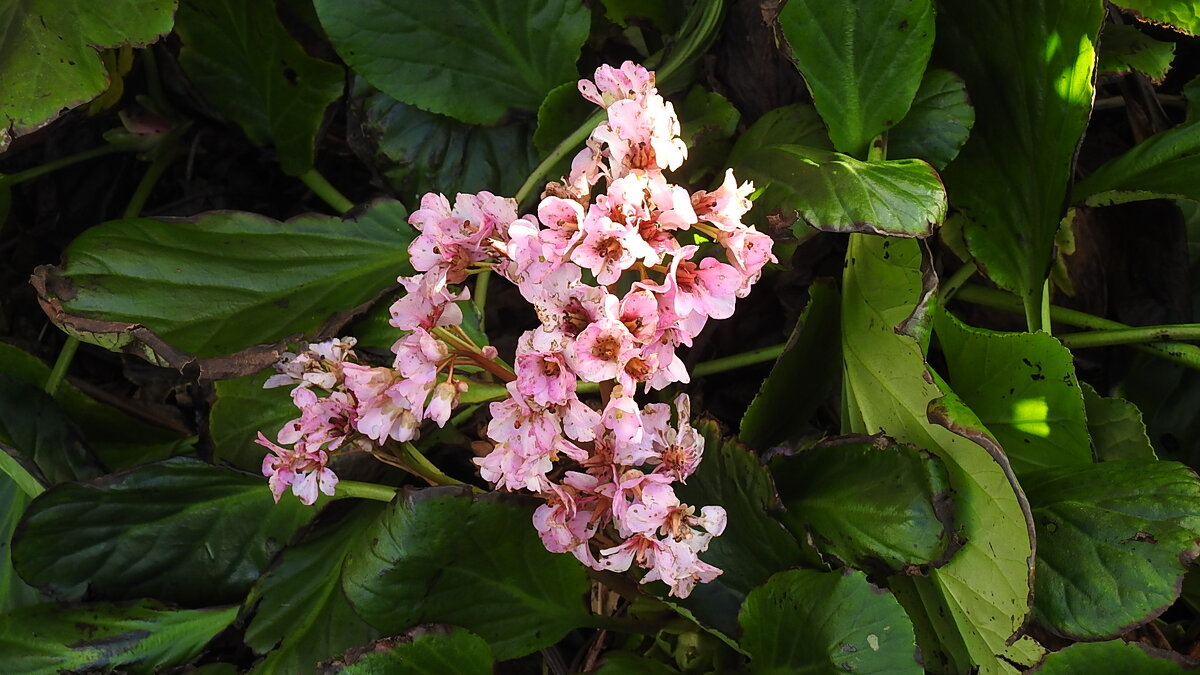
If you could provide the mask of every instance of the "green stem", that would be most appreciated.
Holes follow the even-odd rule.
[[[579,128],[557,145],[533,171],[517,191],[514,199],[520,205],[533,191],[535,187],[544,183],[546,176],[559,161],[563,159],[579,145],[584,142],[606,114],[606,110],[599,110],[586,120]]]
[[[1136,327],[1122,329],[1100,330],[1076,333],[1060,336],[1060,340],[1069,348],[1085,348],[1102,347],[1126,344],[1153,343],[1176,341],[1200,341],[1200,324],[1174,324],[1167,325]]]
[[[476,281],[472,298],[478,314],[478,324],[481,331],[485,331],[485,308],[491,274],[491,270],[484,270],[476,275]]]
[[[123,213],[123,218],[135,218],[140,215],[154,188],[165,171],[176,158],[179,151],[179,128],[166,136],[155,150],[153,154],[153,160],[140,180]]]
[[[1041,329],[1042,308],[1040,306],[1040,295],[1036,296],[1032,295],[1021,296],[1022,306],[1028,332],[1036,332]]]
[[[940,301],[943,306],[954,297],[957,292],[977,271],[977,268],[973,262],[967,262],[948,277],[941,285],[939,296]]]
[[[298,176],[299,179],[332,208],[339,213],[344,214],[351,210],[355,204],[342,194],[321,174],[313,168]]]
[[[47,394],[53,397],[64,378],[67,370],[77,350],[80,343],[78,338],[69,335],[63,345],[43,388]]]
[[[1050,298],[1051,282],[1048,277],[1043,285],[1041,298],[1040,325],[1041,329],[1048,334],[1052,334],[1052,320],[1050,314],[1051,303]]]
[[[98,147],[55,160],[21,172],[5,175],[0,175],[0,186],[17,184],[81,162],[120,152],[134,152],[144,149],[145,145],[143,140],[116,143]]]
[[[392,501],[396,495],[397,489],[389,486],[374,483],[346,480],[339,480],[335,490],[337,498],[356,498],[387,502]]]
[[[693,376],[704,376],[770,361],[777,359],[787,345],[782,343],[700,363],[692,369]]]
[[[402,455],[401,459],[407,466],[409,471],[433,485],[467,485],[467,484],[451,477],[442,472],[439,468],[430,461],[410,442],[404,442],[400,444]],[[471,486],[474,491],[483,492],[478,488]]]
[[[972,303],[1015,313],[1022,313],[1022,303],[1018,298],[1005,292],[974,285],[965,285],[958,292],[955,298]],[[1075,310],[1050,305],[1049,314],[1052,321],[1066,325],[1098,331],[1120,331],[1134,328],[1130,326]],[[1130,343],[1133,348],[1192,368],[1200,370],[1200,348],[1187,343]]]

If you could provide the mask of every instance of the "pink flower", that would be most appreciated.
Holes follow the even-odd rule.
[[[264,457],[262,472],[269,480],[269,486],[276,503],[289,486],[304,505],[311,505],[316,501],[318,490],[332,497],[339,478],[326,466],[328,458],[324,451],[307,449],[302,442],[291,449],[281,447],[271,442],[260,432],[255,442],[272,451]]]
[[[351,337],[332,339],[317,343],[310,343],[307,350],[299,354],[285,353],[281,356],[275,367],[279,374],[272,376],[264,383],[263,388],[271,388],[296,384],[303,387],[316,386],[331,392],[339,384],[341,377],[341,365],[343,361],[354,356],[352,349],[356,343],[356,339]]]
[[[429,334],[424,328],[418,327],[392,344],[392,351],[397,355],[393,366],[404,377],[423,383],[428,383],[434,380],[442,363],[449,355],[449,350],[445,343]]]
[[[677,429],[664,428],[659,441],[658,459],[650,461],[657,464],[655,473],[664,473],[682,483],[696,470],[702,458],[705,440],[690,424],[690,401],[687,395],[681,393],[675,400],[675,406],[678,413]]]
[[[584,238],[571,252],[570,260],[593,273],[599,284],[607,285],[616,281],[624,270],[628,269],[640,258],[655,258],[655,253],[640,236],[636,227],[612,220],[598,211],[594,204],[587,217]]]
[[[402,330],[414,330],[418,328],[430,330],[438,326],[460,325],[464,319],[461,311],[455,302],[469,299],[469,292],[465,289],[457,295],[451,293],[445,286],[445,280],[429,274],[422,274],[411,277],[401,277],[397,279],[406,290],[406,294],[398,299],[390,308],[391,318],[391,325]]]
[[[617,100],[641,98],[655,93],[655,78],[654,73],[630,61],[626,61],[618,68],[602,65],[595,71],[594,82],[585,79],[579,81],[578,86],[580,92],[585,99],[606,108]]]
[[[355,401],[347,392],[337,391],[324,398],[319,398],[311,389],[304,387],[296,387],[292,393],[293,404],[301,411],[301,416],[283,426],[277,436],[278,442],[291,445],[302,440],[310,447],[316,447],[327,444],[327,449],[336,450],[353,431],[356,418]]]
[[[762,270],[768,262],[779,262],[772,253],[773,239],[750,226],[722,233],[717,239],[726,249],[729,261],[743,276],[743,281],[736,293],[737,297],[745,297],[761,275]]]
[[[727,168],[723,184],[714,192],[698,191],[691,196],[692,207],[698,219],[712,223],[722,230],[731,231],[743,227],[741,219],[751,208],[751,202],[747,198],[754,190],[753,183],[746,182],[738,186],[732,170]]]
[[[667,295],[674,302],[673,310],[678,316],[685,317],[692,314],[701,314],[716,319],[725,319],[733,314],[736,294],[744,278],[734,267],[711,258],[704,258],[698,266],[690,260],[699,247],[689,245],[681,248],[674,256],[667,281],[668,287]]]
[[[628,329],[621,323],[612,319],[604,318],[588,325],[580,332],[573,344],[569,345],[566,351],[568,362],[580,379],[591,382],[601,382],[614,379],[619,375],[629,359],[635,356],[638,350]]]

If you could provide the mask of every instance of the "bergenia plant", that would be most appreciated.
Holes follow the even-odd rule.
[[[532,519],[547,550],[571,554],[592,569],[624,572],[634,565],[647,571],[641,581],[662,580],[679,598],[722,572],[698,557],[727,526],[723,507],[683,504],[671,486],[687,481],[702,459],[704,440],[691,425],[689,396],[679,393],[673,404],[639,403],[636,397],[690,378],[676,348],[690,344],[710,319],[728,319],[773,258],[772,239],[741,221],[750,208],[751,183],[738,184],[731,169],[718,190],[693,192],[671,183],[664,172],[679,169],[688,156],[673,106],[657,93],[654,73],[630,61],[618,67],[600,66],[592,79],[578,82],[582,96],[606,110],[606,118],[592,132],[564,181],[548,184],[534,214],[518,217],[516,201],[486,192],[457,195],[452,206],[444,194],[427,193],[408,221],[421,232],[408,247],[416,275],[398,278],[406,293],[391,306],[391,325],[403,333],[390,348],[396,357],[390,366],[366,366],[354,352],[352,336],[309,345],[309,351],[286,355],[266,387],[290,384],[300,416],[278,431],[279,446],[260,435],[259,443],[270,450],[262,465],[276,500],[289,488],[304,504],[313,504],[319,491],[333,497],[338,480],[327,464],[339,453],[359,451],[387,455],[387,444],[416,440],[426,420],[443,427],[471,383],[462,366],[481,368],[507,383],[508,397],[490,404],[491,420],[485,429],[493,449],[475,460],[482,478],[500,490],[531,492],[545,500]],[[520,336],[510,371],[493,347],[475,344],[462,328],[463,314],[455,303],[470,298],[465,283],[474,275],[495,273],[514,283],[542,323]],[[583,389],[598,394],[598,402],[580,398]]]

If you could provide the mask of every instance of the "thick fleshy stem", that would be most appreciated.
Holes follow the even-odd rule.
[[[146,149],[146,141],[142,139],[134,139],[94,148],[65,157],[19,172],[0,176],[0,186],[13,185],[42,176],[78,163],[116,153],[142,151]]]
[[[312,190],[315,195],[340,214],[345,214],[354,207],[354,203],[347,198],[339,191],[319,172],[314,167],[297,177]]]
[[[367,499],[376,501],[389,502],[393,500],[398,490],[394,487],[367,482],[340,480],[337,485],[335,498],[354,498]]]

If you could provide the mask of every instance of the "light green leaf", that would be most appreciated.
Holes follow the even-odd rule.
[[[309,56],[279,21],[273,0],[183,0],[178,13],[176,31],[182,43],[178,60],[184,72],[208,102],[241,127],[251,141],[259,145],[276,147],[283,171],[298,176],[313,167],[315,139],[327,107],[341,96],[344,84],[343,70],[337,65]]]
[[[916,574],[920,568],[944,564],[954,542],[951,496],[945,466],[934,456],[883,437],[849,436],[830,440],[789,457],[778,457],[771,466],[784,508],[778,517],[799,540],[811,539],[821,553],[847,565],[877,574]]]
[[[1161,41],[1152,38],[1133,25],[1125,24],[1105,24],[1100,36],[1099,55],[1097,67],[1097,73],[1124,73],[1136,70],[1146,75],[1153,83],[1160,83],[1165,78],[1173,60],[1175,47],[1174,43]]]
[[[688,598],[674,601],[685,607],[702,622],[730,636],[736,635],[737,628],[733,620],[746,594],[760,585],[774,573],[807,563],[821,565],[811,550],[806,552],[773,515],[779,507],[779,500],[771,475],[754,454],[734,439],[722,437],[718,424],[704,420],[696,425],[705,440],[703,461],[686,483],[675,487],[679,499],[697,509],[716,504],[726,510],[728,524],[724,534],[713,539],[701,559],[723,570],[716,580],[696,586]]]
[[[366,534],[384,508],[377,502],[359,502],[348,516],[331,523],[327,521],[301,543],[285,549],[279,560],[257,583],[244,604],[254,612],[245,632],[245,643],[259,653],[268,654],[252,671],[256,675],[313,675],[317,663],[339,655],[346,649],[363,644],[379,637],[379,632],[356,616],[341,592],[341,568],[348,549]]]
[[[355,82],[355,93],[350,103],[364,143],[362,154],[386,179],[390,187],[404,199],[416,203],[425,192],[437,192],[452,195],[458,192],[474,193],[485,190],[504,196],[512,196],[537,164],[537,157],[530,141],[530,127],[525,121],[489,127],[471,125],[400,102],[374,89],[360,79]]]
[[[1200,187],[1190,177],[1200,169],[1200,120],[1195,120],[1151,136],[1124,153],[1103,164],[1075,186],[1071,197],[1073,202],[1096,206],[1167,197],[1200,200]]]
[[[776,145],[739,155],[736,166],[740,180],[752,179],[758,187],[771,186],[757,200],[767,213],[777,213],[788,222],[802,221],[804,225],[823,231],[848,233],[865,232],[906,237],[928,237],[946,216],[946,192],[936,172],[925,162],[911,159],[880,162],[862,162],[845,155],[797,145]],[[792,228],[799,237],[805,228],[797,222]]]
[[[491,647],[482,638],[462,628],[446,625],[432,625],[414,629],[399,637],[379,640],[365,647],[355,649],[323,671],[323,675],[492,675],[494,663]]]
[[[140,600],[131,604],[92,603],[67,607],[54,604],[39,604],[0,615],[0,663],[5,663],[5,675],[39,675],[68,672],[107,672],[114,668],[136,675],[156,673],[161,669],[183,664],[198,654],[205,644],[232,622],[237,614],[237,607],[190,610],[176,610],[151,600]]]
[[[55,0],[0,0],[0,90],[5,94],[0,100],[0,152],[4,151],[12,138],[28,133],[55,119],[65,111],[88,101],[102,93],[108,85],[108,75],[97,51],[127,45],[142,46],[153,42],[171,30],[177,0],[131,0],[114,4]]]
[[[818,279],[809,288],[809,301],[802,313],[785,348],[742,418],[738,437],[747,446],[761,450],[780,443],[801,432],[810,424],[812,415],[823,405],[839,375],[839,314],[840,296],[829,279]],[[800,381],[806,382],[804,387],[795,386]]]
[[[512,109],[535,111],[552,88],[578,77],[574,66],[589,30],[590,13],[579,0],[451,0],[441,3],[383,0],[349,3],[338,0],[316,0],[315,4],[320,20],[335,48],[349,66],[378,89],[400,101],[471,124],[496,124]]]
[[[780,12],[779,21],[797,64],[807,83],[817,109],[828,126],[834,147],[842,153],[864,159],[871,140],[905,118],[920,83],[934,40],[934,14],[931,0],[790,0]]]
[[[1059,341],[1045,333],[1006,333],[969,327],[948,312],[938,312],[935,327],[949,369],[948,378],[956,393],[1000,443],[1018,476],[1033,469],[1091,463],[1093,459],[1083,401],[1071,354]]]
[[[1115,4],[1139,14],[1151,23],[1164,23],[1182,32],[1192,35],[1200,35],[1200,10],[1192,0],[1122,0]]]
[[[91,598],[116,600],[149,597],[191,606],[240,601],[292,534],[316,513],[290,496],[275,504],[263,478],[212,466],[194,459],[176,458],[83,484],[65,483],[48,489],[26,511],[13,542],[13,563],[24,580],[58,597],[71,597],[85,590]]]
[[[11,539],[17,525],[31,498],[9,477],[0,472],[0,613],[36,603],[42,600],[41,595],[17,576],[11,560]]]
[[[848,570],[837,572],[821,572],[810,570],[796,570],[779,573],[749,594],[737,618],[743,629],[741,645],[751,657],[750,673],[849,673],[886,675],[919,674],[924,671],[919,664],[912,626],[900,605],[890,594],[869,584],[863,572]]]
[[[1094,47],[1105,10],[1101,2],[1059,2],[1055,0],[1016,0],[984,4],[971,0],[944,0],[938,4],[938,60],[963,78],[976,111],[976,123],[960,154],[943,173],[952,203],[967,219],[963,233],[971,253],[991,280],[1024,298],[1027,308],[1040,307],[1043,286],[1051,265],[1054,240],[1061,219],[1077,146],[1088,121],[1093,99]]]
[[[350,219],[316,215],[301,216],[283,223],[253,213],[216,211],[186,222],[139,219],[111,221],[89,229],[65,250],[66,266],[37,269],[49,302],[60,305],[65,315],[51,316],[64,326],[77,332],[95,329],[84,338],[105,347],[103,336],[114,335],[139,341],[170,357],[172,347],[204,358],[232,354],[259,343],[275,342],[298,333],[313,334],[336,313],[345,312],[371,300],[393,285],[397,276],[412,273],[406,248],[416,232],[406,223],[407,211],[398,202],[378,201]],[[253,373],[274,361],[277,352],[266,349],[247,357],[199,362],[202,374],[217,378]],[[183,368],[191,363],[186,353],[173,364]]]
[[[1040,675],[1127,675],[1134,673],[1141,675],[1176,675],[1194,670],[1185,667],[1179,654],[1156,649],[1142,643],[1128,643],[1121,640],[1104,642],[1080,643],[1073,644],[1060,651],[1048,655],[1043,663],[1031,672]]]
[[[1034,618],[1055,633],[1076,640],[1104,639],[1123,634],[1158,616],[1179,597],[1184,571],[1200,550],[1200,479],[1182,463],[1155,461],[1111,461],[1089,465],[1047,469],[1022,476],[1022,483],[1031,504],[1037,530],[1038,550]]]
[[[945,70],[929,69],[925,73],[908,114],[888,133],[887,155],[892,158],[919,158],[928,162],[940,171],[955,158],[968,138],[975,119],[975,112],[969,101],[964,82],[957,75]]]
[[[386,634],[393,634],[424,623],[450,623],[470,630],[488,641],[497,659],[504,660],[526,655],[556,642],[573,629],[590,623],[582,598],[590,585],[581,565],[569,555],[546,552],[531,522],[532,508],[503,494],[476,496],[459,488],[430,488],[422,490],[406,490],[391,504],[367,536],[361,537],[351,548],[342,572],[342,588],[356,614]]]
[[[1135,405],[1120,397],[1102,397],[1088,384],[1081,382],[1086,411],[1088,430],[1099,461],[1126,460],[1157,460],[1157,456],[1149,440],[1141,412]]]
[[[978,667],[981,673],[1014,673],[1010,660],[1032,666],[1038,655],[1027,642],[1009,646],[1009,640],[1023,624],[1029,609],[1032,568],[1032,522],[1003,452],[980,425],[926,366],[918,342],[897,331],[897,326],[905,325],[927,291],[922,274],[920,246],[916,241],[851,235],[844,276],[842,330],[844,368],[845,432],[873,434],[882,432],[898,440],[931,451],[945,462],[954,494],[954,521],[965,542],[945,566],[930,571],[928,577],[890,577],[889,584],[912,619],[927,668],[935,673],[962,672]]]

